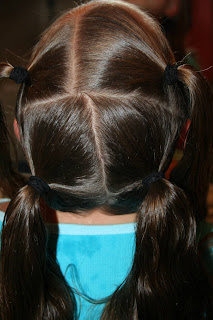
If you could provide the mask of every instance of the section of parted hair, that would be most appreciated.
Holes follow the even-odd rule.
[[[135,211],[142,201],[142,179],[147,172],[157,171],[161,169],[165,170],[167,156],[170,152],[170,148],[177,135],[183,121],[180,116],[176,118],[170,111],[164,111],[163,104],[158,108],[159,102],[150,101],[142,97],[140,93],[124,94],[115,94],[107,92],[100,94],[90,92],[90,97],[86,94],[60,96],[38,102],[34,105],[29,102],[22,113],[23,120],[23,130],[22,139],[31,168],[34,173],[49,183],[52,189],[56,189],[60,194],[65,196],[70,203],[63,211],[83,210],[89,209],[94,201],[93,207],[104,205],[113,208],[119,215],[124,209],[126,213]],[[56,209],[63,210],[60,206],[50,205]],[[151,128],[149,122],[155,119]],[[155,154],[151,151],[155,149]]]
[[[208,292],[200,289],[205,283],[200,275],[195,242],[195,219],[183,191],[164,180],[155,182],[144,199],[141,183],[143,178],[153,172],[166,171],[176,139],[189,115],[193,120],[192,134],[202,124],[195,119],[205,110],[201,97],[208,92],[207,85],[202,92],[202,82],[194,71],[189,71],[188,78],[199,87],[198,93],[193,89],[194,101],[188,93],[186,76],[179,79],[183,83],[168,87],[163,86],[163,77],[166,64],[174,62],[174,57],[158,25],[146,14],[133,7],[118,1],[95,1],[75,9],[57,20],[45,33],[35,49],[28,67],[31,74],[32,86],[23,85],[19,94],[17,106],[17,116],[22,144],[33,175],[39,176],[49,184],[53,192],[46,200],[52,207],[60,210],[76,212],[103,205],[115,214],[138,211],[138,228],[136,234],[136,250],[132,270],[124,283],[109,300],[102,319],[192,319],[199,319]],[[68,296],[64,279],[51,269],[58,266],[45,263],[48,254],[45,245],[45,235],[38,200],[28,185],[12,202],[8,210],[2,238],[3,244],[1,287],[2,291],[2,319],[29,319],[30,310],[37,310],[32,320],[49,319],[75,319],[75,303],[71,292]],[[7,274],[7,284],[4,279],[8,264],[7,243],[12,251],[16,246],[16,237],[27,241],[21,242],[18,259],[26,261],[25,268],[28,269],[31,261],[34,269],[34,279],[49,279],[44,287],[42,282],[34,298],[29,293],[27,305],[13,291],[15,277],[19,276],[20,280],[16,285],[17,292],[34,291],[29,276],[26,283],[19,265]],[[194,161],[193,171],[188,167],[189,178],[197,170],[205,170],[202,163]],[[201,129],[191,141],[191,147],[196,146],[201,136]],[[57,302],[57,296],[64,293],[61,306]],[[211,140],[211,131],[206,137],[208,146]],[[40,232],[44,240],[36,242]],[[207,148],[203,148],[204,155],[208,158]],[[195,198],[191,198],[195,206],[199,201]],[[53,289],[58,284],[59,291],[55,293]],[[33,251],[27,250],[32,242]],[[203,182],[206,188],[207,179]],[[50,299],[54,294],[55,300]]]

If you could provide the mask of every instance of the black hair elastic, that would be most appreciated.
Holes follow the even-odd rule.
[[[165,69],[164,74],[164,83],[167,85],[172,85],[178,82],[179,81],[178,76],[178,71],[177,69],[179,65],[177,64],[172,65],[168,63]]]
[[[42,196],[44,194],[50,191],[50,188],[48,184],[42,179],[36,176],[31,176],[28,181],[27,184],[34,188],[38,195]]]
[[[29,71],[26,69],[20,66],[16,66],[18,67],[14,67],[10,74],[9,78],[14,81],[18,84],[20,84],[26,82],[28,79],[29,81]]]
[[[152,173],[144,178],[142,181],[143,186],[147,188],[148,189],[152,183],[153,183],[164,178],[165,178],[165,174],[163,172],[159,171],[160,172]]]

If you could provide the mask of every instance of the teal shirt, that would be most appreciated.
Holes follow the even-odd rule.
[[[205,221],[204,221],[199,225],[197,235],[198,233],[199,247],[200,257],[201,257],[203,264],[203,265],[210,279],[211,277],[211,286],[213,283],[213,234],[213,224]]]
[[[136,223],[130,223],[128,224],[106,225],[88,225],[66,224],[47,224],[47,228],[50,233],[50,247],[56,247],[56,257],[62,272],[71,288],[73,289],[77,304],[77,308],[79,316],[78,320],[99,320],[106,303],[98,304],[92,302],[106,298],[112,294],[125,279],[131,268],[135,250],[135,235]],[[3,213],[0,213],[0,223],[2,226]]]

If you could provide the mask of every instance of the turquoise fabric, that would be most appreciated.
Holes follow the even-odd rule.
[[[200,255],[202,259],[203,264],[208,276],[212,280],[210,281],[212,288],[213,286],[213,224],[205,221],[203,221],[200,225],[198,229],[198,233],[200,242],[199,247],[200,245]]]
[[[198,240],[200,241],[202,239],[208,234],[212,232],[213,232],[213,224],[211,223],[209,223],[205,221],[203,221],[198,227],[197,233],[198,235]]]
[[[79,315],[78,320],[99,320],[101,316],[105,303],[97,304],[89,302],[88,300],[100,300],[106,298],[112,294],[116,289],[125,279],[131,269],[135,248],[135,234],[136,224],[130,223],[131,224],[108,225],[84,225],[62,224],[55,225],[49,223],[46,228],[50,231],[49,245],[52,250],[56,249],[56,257],[60,266],[61,270],[65,277],[68,283],[74,290]],[[0,228],[2,225],[3,213],[0,213]]]

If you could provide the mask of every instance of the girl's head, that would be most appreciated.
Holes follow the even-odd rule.
[[[187,88],[184,93],[183,85],[169,86],[164,85],[164,73],[167,63],[174,63],[174,57],[158,25],[147,14],[138,11],[129,5],[118,2],[103,1],[90,3],[69,12],[56,21],[45,33],[34,51],[28,67],[32,83],[21,88],[17,105],[17,118],[20,130],[21,142],[33,175],[39,176],[49,184],[53,192],[48,195],[47,202],[56,209],[66,211],[87,210],[101,205],[118,214],[136,211],[142,200],[142,178],[153,172],[166,171],[174,150],[174,144],[190,112],[187,99]],[[178,71],[180,80],[184,76],[180,66]],[[68,200],[64,204],[64,197]]]
[[[176,141],[188,117],[191,123],[183,158],[174,178],[189,195],[194,209],[200,209],[204,204],[210,165],[208,153],[212,142],[212,135],[209,131],[209,118],[212,114],[209,105],[210,91],[203,78],[188,66],[181,64],[176,66],[178,80],[172,85],[165,81],[165,70],[168,64],[175,64],[173,54],[159,26],[150,16],[131,5],[118,1],[94,1],[68,12],[56,21],[44,34],[34,50],[27,69],[30,75],[30,83],[23,84],[19,92],[16,115],[19,127],[21,143],[33,175],[40,177],[48,183],[52,190],[45,195],[45,201],[51,207],[61,211],[80,212],[99,207],[116,214],[138,212],[138,228],[136,236],[136,252],[132,271],[125,285],[115,293],[103,319],[124,319],[124,313],[131,319],[137,314],[140,320],[143,314],[157,320],[156,313],[164,312],[163,320],[177,313],[176,301],[190,292],[185,281],[192,271],[192,264],[195,260],[195,228],[194,215],[191,211],[183,191],[165,179],[153,183],[146,194],[142,181],[149,174],[167,170],[173,155]],[[44,283],[50,281],[48,274],[53,268],[45,262],[48,258],[45,245],[46,237],[39,207],[39,198],[34,189],[28,185],[21,189],[8,210],[4,229],[2,250],[8,250],[2,264],[2,302],[2,316],[11,315],[6,319],[13,319],[13,314],[28,314],[27,306],[19,301],[15,292],[22,292],[30,305],[36,308],[35,319],[43,319],[48,309],[60,314],[72,313],[73,300],[65,295],[66,287],[62,279],[54,298],[60,296],[62,303],[56,305]],[[35,266],[30,277],[15,285],[9,276],[7,261],[9,253],[15,246],[17,251],[14,257],[27,270],[30,264]],[[28,259],[23,262],[23,248],[17,247],[17,239],[25,233]],[[161,304],[168,295],[169,288],[173,293],[168,311],[161,311]],[[13,67],[9,65],[1,67],[1,75],[9,77]],[[128,287],[130,296],[125,303],[127,309],[118,309]],[[176,252],[176,257],[168,263],[169,252]],[[21,226],[22,234],[14,229],[14,221]],[[42,284],[35,289],[32,284],[38,284],[38,277]],[[156,301],[156,309],[152,310],[151,301]],[[187,307],[183,307],[180,312],[187,312]],[[13,301],[13,310],[8,301]],[[48,319],[54,319],[50,313]]]

